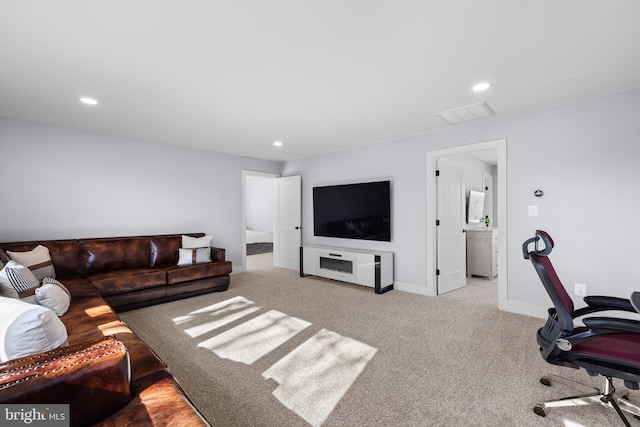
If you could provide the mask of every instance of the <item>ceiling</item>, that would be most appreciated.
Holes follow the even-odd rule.
[[[0,0],[0,115],[89,130],[125,137],[271,160],[290,160],[450,126],[438,113],[485,101],[498,116],[640,87],[640,2],[635,0],[561,0],[519,1],[509,0],[395,1],[369,0],[302,0],[174,1]],[[470,88],[481,80],[492,84],[487,91],[475,93]],[[96,98],[99,105],[88,106],[78,102],[83,95]],[[284,143],[274,148],[274,140]]]

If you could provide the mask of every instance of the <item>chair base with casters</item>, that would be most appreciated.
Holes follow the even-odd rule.
[[[557,400],[544,402],[535,406],[533,410],[537,415],[544,417],[547,415],[547,408],[554,408],[598,404],[615,410],[628,427],[630,425],[621,411],[627,412],[640,419],[640,407],[632,403],[628,400],[629,389],[616,390],[610,377],[604,378],[605,382],[603,390],[588,386],[581,383],[552,374],[548,374],[540,379],[540,383],[546,386],[550,386],[555,383],[560,383],[573,388],[583,394],[567,397]]]
[[[629,389],[638,390],[640,382],[640,320],[617,317],[586,317],[594,313],[624,311],[638,315],[640,311],[640,293],[634,293],[630,299],[607,296],[584,296],[586,307],[575,309],[572,299],[565,289],[548,257],[552,250],[554,243],[549,234],[537,229],[535,237],[526,240],[522,247],[524,258],[531,261],[553,304],[549,310],[546,324],[538,330],[536,338],[542,358],[553,365],[585,370],[591,376],[603,376],[605,383],[602,390],[554,375],[542,377],[540,381],[547,386],[557,382],[575,388],[580,394],[536,405],[533,412],[544,417],[550,408],[598,404],[614,410],[626,426],[631,426],[624,413],[640,417],[640,407],[629,401]],[[613,378],[624,381],[625,387],[617,391],[613,385]],[[579,317],[583,325],[574,324]]]

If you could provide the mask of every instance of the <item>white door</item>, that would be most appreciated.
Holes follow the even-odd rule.
[[[288,177],[278,178],[274,179],[274,244],[273,248],[274,258],[274,266],[287,268],[294,270],[299,270],[300,264],[301,224],[301,176],[290,176]]]
[[[437,243],[437,293],[442,294],[466,286],[466,269],[465,196],[462,181],[462,169],[459,164],[444,158],[437,158],[437,165],[438,175],[436,179],[437,183]]]

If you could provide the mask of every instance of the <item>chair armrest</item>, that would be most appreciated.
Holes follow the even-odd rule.
[[[588,296],[583,299],[588,306],[574,311],[574,318],[576,318],[587,314],[604,311],[622,311],[638,313],[632,305],[629,299],[606,296]]]
[[[596,335],[600,335],[614,333],[635,333],[640,334],[640,321],[616,318],[598,317],[591,318],[587,318],[583,319],[584,324]]]
[[[597,317],[583,318],[583,322],[588,329],[584,330],[584,328],[574,335],[566,336],[558,340],[558,346],[564,351],[568,351],[561,346],[562,341],[569,342],[571,347],[594,338],[601,336],[613,334],[640,334],[640,321],[617,318]]]
[[[631,304],[630,300],[625,298],[621,298],[608,296],[584,296],[584,301],[590,306],[608,307],[608,309],[615,310],[620,310],[636,312]]]
[[[211,247],[211,258],[213,262],[222,262],[226,260],[225,258],[226,252],[224,248]]]
[[[124,407],[130,400],[130,365],[129,356],[125,346],[113,336],[32,355],[0,363],[0,402],[4,404],[70,404],[71,425],[92,425]]]

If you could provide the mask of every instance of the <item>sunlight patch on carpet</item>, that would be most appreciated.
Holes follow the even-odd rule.
[[[239,312],[233,313],[216,320],[197,325],[193,327],[185,329],[185,332],[192,337],[195,338],[209,332],[219,328],[234,321],[250,314],[261,309],[261,307],[252,307],[245,310]]]
[[[297,334],[311,325],[311,323],[285,314],[275,310],[271,310],[240,325],[202,342],[197,346],[207,348],[220,357],[247,364],[251,364],[293,337]]]
[[[571,420],[564,419],[563,422],[563,426],[566,427],[586,427],[582,424],[578,423]]]
[[[262,374],[267,379],[273,379],[280,384],[272,394],[288,408],[316,427],[321,425],[377,352],[376,348],[328,330],[322,330],[281,359]]]
[[[187,315],[176,317],[172,319],[177,326],[200,318],[204,315],[209,315],[213,316],[220,315],[242,309],[254,304],[255,303],[241,296],[237,296],[221,302],[196,310],[191,312]]]
[[[179,316],[172,319],[176,325],[181,325],[185,323],[190,322],[199,318],[204,314],[208,314],[212,316],[216,316],[242,309],[256,303],[245,298],[246,297],[237,296],[215,304],[195,310],[184,316]]]

